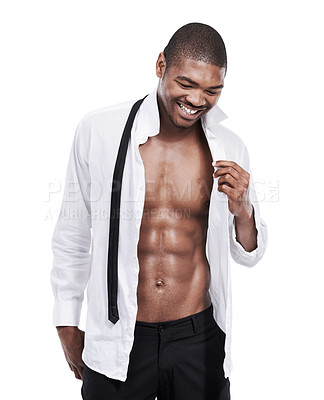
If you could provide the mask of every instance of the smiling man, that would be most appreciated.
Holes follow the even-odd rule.
[[[155,400],[230,400],[231,346],[231,287],[229,253],[237,263],[250,267],[255,265],[263,256],[267,243],[267,228],[260,215],[250,169],[247,148],[238,136],[220,124],[226,116],[216,105],[223,89],[227,66],[226,49],[221,37],[210,25],[191,23],[182,27],[173,35],[164,51],[159,54],[155,69],[160,82],[156,90],[133,106],[133,102],[97,110],[85,116],[78,125],[69,161],[62,207],[52,240],[54,259],[51,280],[55,297],[54,320],[68,364],[78,379],[82,379],[82,397],[86,400]],[[81,307],[86,286],[88,298],[86,332],[79,329]]]

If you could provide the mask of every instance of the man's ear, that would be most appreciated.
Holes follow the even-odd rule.
[[[165,57],[163,52],[160,52],[156,63],[156,73],[157,77],[162,78],[165,72],[166,68],[166,62]]]

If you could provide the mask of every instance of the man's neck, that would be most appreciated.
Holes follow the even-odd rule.
[[[191,127],[189,128],[180,128],[170,124],[163,124],[161,120],[160,127],[159,137],[164,140],[172,142],[173,141],[177,141],[197,138],[197,137],[201,135],[202,131],[202,127],[200,121],[200,120]]]

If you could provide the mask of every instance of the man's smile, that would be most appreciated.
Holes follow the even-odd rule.
[[[202,108],[198,109],[192,108],[179,102],[177,102],[177,104],[184,115],[194,118],[196,118],[197,115],[201,113],[201,112],[206,110],[206,108],[200,109]]]

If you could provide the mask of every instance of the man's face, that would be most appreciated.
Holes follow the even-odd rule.
[[[158,88],[158,99],[160,108],[161,118],[169,119],[177,128],[189,128],[193,125],[216,104],[220,96],[223,85],[224,85],[225,69],[217,66],[200,61],[184,59],[176,65],[169,67],[166,71],[166,65],[163,53],[160,53],[156,66],[156,73],[160,80]]]

